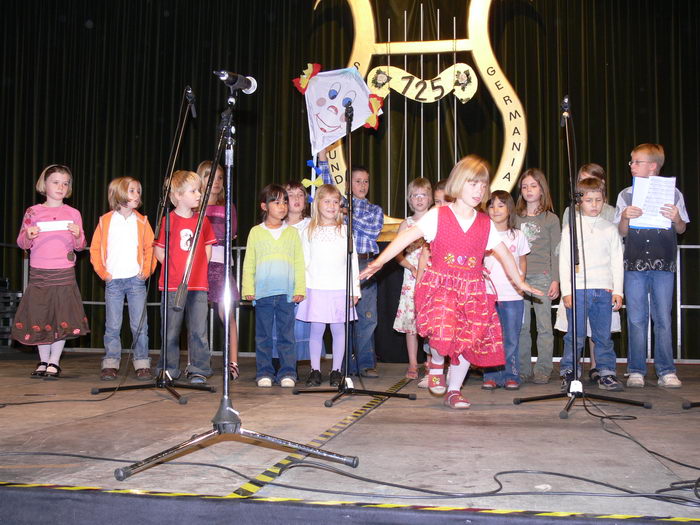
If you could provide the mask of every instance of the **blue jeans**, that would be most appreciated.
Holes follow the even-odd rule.
[[[208,300],[206,291],[188,291],[185,307],[182,311],[178,312],[173,308],[176,292],[167,292],[168,316],[168,321],[166,341],[167,371],[174,380],[180,376],[180,347],[179,342],[183,318],[186,318],[188,337],[189,362],[186,372],[190,374],[197,374],[209,377],[214,374],[211,368],[207,331]],[[164,367],[162,350],[156,372],[159,373]]]
[[[551,300],[546,296],[551,284],[551,276],[544,274],[527,275],[526,282],[535,288],[543,292],[545,296],[526,296],[524,300],[524,315],[519,344],[520,364],[521,373],[526,376],[530,376],[531,372],[538,375],[550,376],[553,368],[553,337]],[[530,330],[531,324],[531,312],[533,308],[535,312],[537,335],[537,358],[534,370],[531,363],[532,351],[532,346]]]
[[[625,271],[624,289],[627,308],[628,338],[628,372],[645,375],[647,370],[646,361],[648,335],[649,309],[649,303],[651,303],[651,318],[653,322],[654,348],[654,361],[657,377],[677,372],[673,361],[672,334],[672,305],[675,277],[672,271],[649,271]]]
[[[602,289],[590,289],[588,290],[576,290],[577,321],[576,325],[577,333],[576,355],[575,359],[579,360],[586,338],[586,328],[585,315],[587,314],[591,329],[591,336],[594,346],[596,367],[600,370],[600,376],[615,375],[616,369],[616,356],[611,336],[612,300],[612,292]],[[572,329],[570,328],[564,336],[564,350],[560,365],[560,373],[563,377],[567,372],[573,372],[573,341]],[[572,310],[567,308],[566,311],[569,327],[574,327]],[[578,376],[581,376],[581,368],[578,366]]]
[[[102,368],[119,368],[122,349],[121,340],[121,332],[125,298],[127,299],[130,325],[133,340],[135,341],[133,362],[135,369],[150,368],[150,363],[148,343],[148,328],[147,317],[144,316],[143,324],[139,327],[146,302],[146,282],[135,276],[130,278],[113,279],[105,284],[105,299],[106,315],[104,341],[105,355],[102,362]]]
[[[306,360],[310,360],[309,342],[311,327],[311,323],[299,320],[295,320],[294,331],[295,348],[297,361]],[[279,354],[277,348],[276,329],[276,325],[273,320],[273,359],[279,359]],[[295,307],[295,318],[298,307],[298,303]]]
[[[294,343],[295,306],[294,302],[288,302],[286,295],[275,295],[255,300],[255,323],[256,331],[255,335],[256,353],[256,380],[263,378],[275,379],[279,381],[288,377],[296,380],[296,355]],[[273,332],[276,337],[276,346],[280,361],[280,367],[276,375],[272,362],[273,350]]]
[[[505,364],[504,369],[490,372],[485,372],[483,377],[484,381],[490,380],[495,381],[498,386],[503,386],[507,380],[512,380],[520,383],[520,379],[519,375],[520,371],[519,354],[518,348],[524,308],[524,300],[514,300],[512,301],[502,301],[496,302],[496,308],[501,326],[502,330],[505,359]]]
[[[350,364],[350,373],[356,373],[366,369],[372,369],[376,367],[376,360],[374,340],[374,336],[377,325],[377,283],[374,277],[361,282],[361,297],[356,306],[357,320],[351,328],[351,346],[355,352]],[[359,272],[363,271],[372,259],[359,259]]]

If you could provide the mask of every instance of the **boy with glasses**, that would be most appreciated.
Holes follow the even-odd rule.
[[[615,220],[620,233],[625,240],[624,259],[624,293],[626,297],[628,332],[628,374],[627,387],[644,387],[646,370],[647,330],[651,304],[651,317],[653,321],[654,341],[654,361],[659,387],[680,388],[682,384],[678,378],[673,360],[671,317],[674,282],[676,268],[677,235],[683,233],[689,220],[682,193],[676,188],[673,203],[666,203],[659,212],[673,223],[669,229],[657,228],[637,228],[630,225],[630,220],[642,216],[644,210],[632,205],[633,185],[624,189],[618,196]],[[664,163],[664,150],[661,145],[646,143],[638,146],[632,150],[629,164],[632,177],[645,178],[658,175]]]

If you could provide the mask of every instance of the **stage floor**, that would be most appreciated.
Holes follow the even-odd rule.
[[[380,379],[363,379],[364,388],[375,390],[398,389],[402,393],[417,393],[417,400],[373,398],[359,395],[345,397],[328,409],[323,404],[330,394],[293,395],[291,389],[255,387],[253,359],[243,358],[241,379],[232,383],[231,398],[245,429],[302,443],[321,444],[323,449],[359,458],[358,468],[314,460],[366,478],[433,490],[474,494],[497,490],[493,476],[500,471],[533,470],[573,475],[649,494],[682,480],[696,480],[699,472],[651,454],[635,442],[605,431],[600,419],[587,411],[619,418],[605,422],[605,427],[642,443],[646,448],[692,466],[700,466],[700,408],[682,409],[682,400],[700,401],[700,366],[684,365],[678,369],[684,388],[673,391],[656,387],[652,372],[646,388],[608,395],[653,403],[650,409],[609,402],[584,403],[578,399],[566,420],[559,418],[565,399],[513,405],[513,399],[559,392],[556,378],[548,385],[527,384],[518,392],[480,390],[481,377],[470,377],[462,390],[472,403],[471,410],[457,411],[443,407],[442,400],[403,380],[406,364],[379,364]],[[222,382],[219,362],[212,382],[218,393],[181,390],[188,403],[180,406],[163,388],[92,395],[91,388],[114,385],[99,381],[100,355],[67,353],[62,362],[64,373],[58,381],[30,379],[36,359],[33,353],[6,351],[0,355],[0,402],[9,404],[0,410],[1,482],[235,497],[296,498],[309,502],[340,502],[461,508],[635,516],[682,517],[700,519],[700,509],[647,499],[552,494],[556,492],[617,493],[613,489],[542,473],[502,475],[503,493],[533,492],[537,495],[468,496],[450,499],[367,482],[308,467],[296,467],[279,475],[278,467],[294,460],[291,451],[236,436],[220,436],[173,461],[230,467],[255,481],[249,482],[229,471],[202,465],[158,465],[119,482],[112,472],[124,463],[41,454],[64,453],[138,461],[212,428],[211,420],[219,405]],[[125,384],[137,384],[131,369]],[[590,393],[607,394],[585,384]],[[302,378],[309,366],[300,364]],[[10,405],[55,400],[51,403]]]

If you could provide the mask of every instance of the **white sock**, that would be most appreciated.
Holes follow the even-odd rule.
[[[309,344],[311,366],[312,370],[320,370],[320,365],[323,342],[323,336],[327,325],[324,323],[311,322]]]
[[[343,360],[345,353],[345,328],[344,323],[331,323],[330,327],[332,335],[332,370],[340,371],[342,368]]]
[[[430,349],[431,353],[431,368],[437,368],[443,366],[444,366],[444,360],[445,362],[444,356],[443,356],[435,349],[431,347]]]
[[[41,362],[49,363],[50,351],[51,345],[38,345],[38,350],[40,359],[40,363]]]
[[[61,356],[66,340],[60,340],[56,341],[50,345],[50,356],[47,363],[59,365],[60,360]]]
[[[450,373],[448,385],[448,391],[459,391],[466,376],[470,366],[470,364],[464,357],[460,357],[460,362],[458,365],[450,364]]]

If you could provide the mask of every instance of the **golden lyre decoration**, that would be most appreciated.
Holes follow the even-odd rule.
[[[420,79],[396,66],[378,66],[370,71],[367,78],[370,91],[384,99],[392,88],[403,96],[418,102],[425,103],[437,102],[452,92],[462,104],[468,102],[476,92],[478,83],[475,72],[468,64],[458,63],[444,70],[436,77],[427,81]]]
[[[462,52],[471,52],[480,77],[491,95],[500,113],[504,131],[504,143],[500,160],[490,190],[511,190],[522,167],[527,146],[527,129],[523,107],[515,91],[503,72],[493,52],[488,31],[489,12],[492,0],[472,0],[465,3],[468,12],[467,23],[467,38],[408,42],[387,42],[381,43],[376,41],[376,25],[370,0],[347,0],[352,14],[354,27],[354,42],[348,64],[356,66],[364,79],[374,56],[417,54],[423,55]],[[340,141],[327,153],[331,173],[340,190],[344,191],[346,166]],[[315,9],[322,0],[316,0]],[[386,70],[387,75],[392,76],[392,71]],[[429,85],[430,81],[419,80]],[[437,78],[443,79],[443,72]]]

